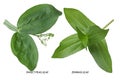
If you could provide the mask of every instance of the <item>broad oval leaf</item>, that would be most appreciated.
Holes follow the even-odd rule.
[[[90,20],[81,12],[75,9],[71,8],[64,8],[64,10],[65,16],[70,25],[77,31],[77,27],[80,31],[81,29],[81,32],[85,34],[89,31],[89,27],[92,26],[97,25],[95,24]]]
[[[83,49],[84,49],[84,47],[80,40],[79,39],[77,34],[73,34],[75,35],[72,35],[68,37],[61,41],[60,45],[59,46],[55,51],[52,57],[55,58],[62,58],[67,57]]]
[[[42,33],[46,31],[52,27],[54,25],[58,18],[62,13],[56,9],[56,8],[49,4],[41,4],[36,6],[35,6],[29,9],[22,14],[19,19],[17,23],[18,29],[20,32],[30,34],[37,34]]]
[[[12,51],[14,54],[22,64],[26,66],[28,69],[32,71],[33,70],[34,70],[37,64],[38,60],[38,51],[36,45],[34,41],[30,36],[26,34],[22,34],[17,32],[18,33],[16,33],[12,36],[11,43],[11,47]]]
[[[110,55],[108,50],[107,45],[105,40],[102,40],[98,42],[88,46],[90,52],[95,60],[99,67],[106,71],[111,73],[112,71],[112,63]]]

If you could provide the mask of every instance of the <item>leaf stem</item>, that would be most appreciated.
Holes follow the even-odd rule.
[[[106,29],[114,20],[113,18],[109,23],[104,26],[103,29]]]
[[[17,31],[17,27],[12,24],[7,20],[5,20],[3,24],[7,26],[7,27],[13,31]]]

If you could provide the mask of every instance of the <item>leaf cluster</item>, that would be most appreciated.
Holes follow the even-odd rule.
[[[51,28],[56,22],[58,18],[62,13],[56,9],[56,8],[49,4],[39,4],[41,5],[37,5],[29,9],[22,14],[18,20],[17,25],[17,27],[16,27],[9,22],[10,21],[5,20],[4,24],[10,29],[15,32],[12,37],[11,42],[11,48],[13,53],[23,65],[25,65],[28,69],[32,71],[33,70],[36,68],[38,60],[38,50],[36,45],[34,41],[30,35],[32,35],[37,36],[40,40],[42,44],[46,45],[46,40],[50,39],[49,38],[54,36],[54,35],[50,33],[46,34],[41,34],[43,33]],[[109,30],[110,29],[106,29],[106,28],[109,24],[113,22],[113,20],[104,27],[103,29],[94,23],[84,15],[81,11],[71,8],[64,8],[64,13],[66,18],[68,22],[76,32],[75,34],[69,36],[60,42],[60,44],[53,54],[52,58],[64,58],[76,53],[77,52],[86,48],[86,51],[88,47],[88,49],[95,61],[99,67],[107,72],[112,72],[112,62],[111,57],[108,50],[107,44],[105,38]]]
[[[55,58],[64,58],[69,56],[85,48],[88,48],[91,54],[98,65],[99,67],[108,72],[112,72],[112,63],[110,55],[108,49],[107,44],[105,38],[109,30],[107,29],[102,29],[97,25],[94,23],[89,19],[81,12],[75,9],[71,8],[64,8],[64,13],[67,20],[72,27],[77,33],[69,36],[68,37],[61,41],[59,46],[55,51],[52,57]]]
[[[18,20],[17,25],[17,27],[16,27],[9,22],[10,21],[5,20],[4,24],[10,29],[13,31],[15,31],[14,35],[12,36],[11,43],[11,48],[13,53],[23,65],[25,65],[28,69],[32,71],[33,70],[36,68],[38,60],[38,50],[34,41],[30,35],[30,34],[33,35],[38,36],[39,38],[43,36],[41,36],[39,37],[38,35],[43,35],[40,33],[42,33],[48,30],[54,25],[58,18],[62,13],[56,9],[56,8],[49,4],[39,4],[41,5],[37,5],[29,9],[22,14]],[[54,35],[50,34],[46,36],[45,35],[45,39],[47,37],[50,37]],[[40,41],[44,43],[42,44],[45,44],[44,40],[42,40]]]

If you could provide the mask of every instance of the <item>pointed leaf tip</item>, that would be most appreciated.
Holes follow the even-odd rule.
[[[88,46],[90,52],[96,62],[100,68],[107,72],[110,72],[111,74],[112,70],[112,62],[111,57],[108,50],[107,45],[105,40],[102,40],[98,42]]]
[[[52,57],[53,58],[64,58],[69,56],[83,49],[84,49],[84,47],[79,39],[77,34],[73,34],[75,35],[72,35],[68,37],[61,41],[60,45],[59,46],[55,51]]]

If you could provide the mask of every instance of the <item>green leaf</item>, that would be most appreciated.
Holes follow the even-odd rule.
[[[77,28],[75,29],[77,29],[77,33],[80,40],[85,48],[87,48],[88,42],[88,36],[84,34]]]
[[[108,49],[107,45],[105,40],[102,40],[98,42],[88,46],[90,52],[95,60],[99,67],[106,71],[111,73],[112,71],[112,63],[110,55]]]
[[[91,44],[93,44],[104,39],[106,36],[109,30],[105,30],[100,28],[97,26],[91,26],[90,28],[89,26],[89,31],[87,35],[88,35],[90,45]]]
[[[33,39],[28,35],[26,34],[16,33],[12,36],[11,43],[11,47],[12,51],[14,54],[23,65],[25,65],[28,69],[32,71],[33,70],[34,70],[37,64],[38,60],[38,52],[37,48]]]
[[[70,25],[77,31],[77,27],[82,33],[87,34],[89,30],[90,25],[91,26],[96,26],[94,25],[98,26],[95,24],[90,20],[81,12],[75,9],[71,8],[64,8],[64,10],[65,16]]]
[[[68,37],[61,41],[60,45],[55,51],[53,56],[51,57],[56,58],[63,58],[71,55],[83,49],[84,49],[84,47],[80,40],[79,39],[77,34],[73,34],[75,35],[72,35]]]
[[[35,6],[29,9],[22,14],[19,19],[17,23],[18,29],[20,32],[30,34],[37,34],[42,33],[46,31],[52,27],[54,25],[58,18],[62,13],[56,9],[56,8],[49,4],[41,4],[36,6]]]
[[[107,34],[108,30],[101,29],[100,27],[95,24],[90,20],[81,12],[75,9],[69,8],[64,8],[64,12],[67,20],[71,26],[75,29],[78,34],[79,37],[82,42],[83,42],[84,46],[87,46],[88,40],[89,42],[90,43],[94,43],[100,40],[104,39]]]

